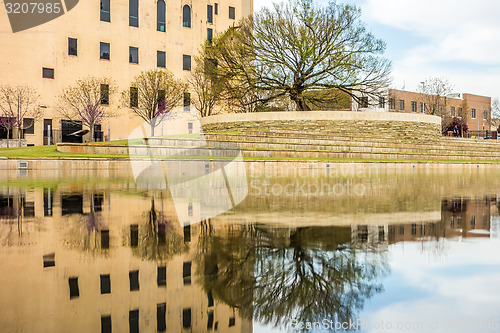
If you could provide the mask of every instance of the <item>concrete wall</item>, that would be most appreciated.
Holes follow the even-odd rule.
[[[441,121],[440,117],[418,114],[390,113],[314,111],[310,112],[271,112],[261,113],[217,115],[201,119],[202,126],[205,132],[246,131],[263,131],[278,132],[282,131],[307,132],[337,136],[365,137],[395,139],[409,141],[437,141],[441,136]]]
[[[27,145],[27,140],[18,140],[14,139],[12,140],[2,139],[4,140],[0,140],[0,148],[17,147],[26,147]]]

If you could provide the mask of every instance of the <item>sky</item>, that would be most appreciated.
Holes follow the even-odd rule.
[[[500,20],[497,15],[500,11],[500,1],[495,0],[344,0],[337,1],[359,6],[362,11],[362,19],[365,23],[367,30],[387,43],[385,57],[392,61],[392,88],[416,91],[421,82],[431,77],[446,78],[454,87],[454,93],[469,93],[496,98],[500,98]],[[274,0],[254,0],[254,11],[271,4]],[[328,0],[314,0],[318,3],[328,4]]]

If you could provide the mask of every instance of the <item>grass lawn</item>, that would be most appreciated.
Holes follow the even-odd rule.
[[[19,158],[59,158],[63,157],[98,158],[128,158],[128,155],[93,155],[73,153],[64,153],[57,151],[55,144],[48,146],[35,146],[31,147],[11,148],[0,148],[0,157]]]

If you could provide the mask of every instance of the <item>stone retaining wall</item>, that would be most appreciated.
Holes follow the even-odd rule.
[[[242,114],[229,114],[206,117],[201,120],[202,126],[205,133],[216,132],[241,132],[258,130],[271,132],[275,131],[308,132],[338,136],[393,139],[405,141],[438,141],[441,137],[441,117],[418,114],[392,113],[357,112],[325,111],[313,111],[311,112],[273,112]]]

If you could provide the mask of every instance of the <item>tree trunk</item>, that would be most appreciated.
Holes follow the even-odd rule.
[[[155,122],[154,120],[150,120],[151,132],[151,137],[152,137],[156,136],[154,134],[155,126]]]
[[[95,125],[93,124],[89,127],[91,127],[90,129],[91,137],[90,141],[93,143],[95,139],[94,140],[94,135]]]
[[[10,148],[9,139],[10,133],[10,129],[7,129],[7,148]]]

